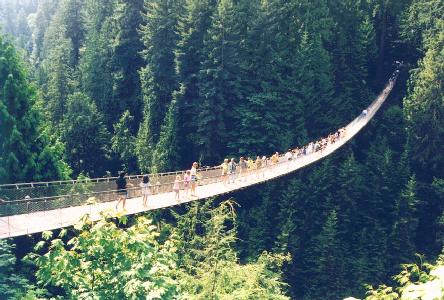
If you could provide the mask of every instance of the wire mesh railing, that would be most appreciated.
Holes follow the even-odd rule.
[[[105,182],[101,181],[99,188],[97,185],[87,186],[83,183],[83,186],[74,186],[69,189],[65,193],[52,196],[33,197],[18,199],[11,201],[4,201],[0,202],[0,216],[7,216],[30,213],[40,211],[45,211],[53,209],[64,208],[86,204],[92,196],[97,203],[115,201],[117,198],[116,194],[117,192],[115,182],[110,181]],[[150,189],[152,194],[158,194],[167,193],[172,191],[174,181],[179,173],[183,175],[184,172],[172,172],[167,174],[162,174],[162,176],[150,176]],[[214,167],[212,168],[198,169],[199,178],[198,185],[204,185],[216,182],[220,180],[221,167]],[[141,188],[138,186],[141,180],[139,176],[132,176],[127,178],[128,186],[135,186],[127,188],[129,198],[141,197]]]

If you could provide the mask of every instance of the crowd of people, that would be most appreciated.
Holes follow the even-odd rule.
[[[289,149],[283,156],[276,152],[269,157],[264,156],[248,157],[240,157],[237,163],[234,158],[228,159],[224,159],[223,163],[219,166],[221,171],[221,183],[225,186],[239,182],[244,182],[249,178],[255,178],[257,179],[265,177],[265,170],[282,162],[288,162],[313,153],[324,151],[328,145],[334,143],[346,136],[346,128],[344,127],[334,133],[330,134],[326,137],[299,148]],[[190,197],[197,197],[196,192],[196,188],[199,179],[201,179],[199,172],[199,164],[195,161],[189,170],[185,170],[183,174],[177,174],[171,187],[176,201],[180,203],[181,199],[181,190],[183,190],[183,194],[187,199]],[[141,191],[143,207],[147,207],[148,196],[159,192],[160,183],[158,180],[155,185],[151,185],[149,175],[144,175],[139,185]],[[116,180],[118,199],[116,206],[116,210],[121,202],[124,210],[126,200],[128,197],[128,186],[135,186],[127,181],[125,177],[125,172],[121,171],[118,178]]]

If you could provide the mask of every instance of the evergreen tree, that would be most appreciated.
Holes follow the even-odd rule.
[[[294,55],[286,52],[294,46],[296,37],[292,33],[282,32],[274,27],[283,25],[274,22],[289,22],[275,19],[273,8],[261,6],[257,2],[246,1],[241,3],[238,13],[238,17],[240,25],[240,34],[241,46],[239,50],[240,86],[243,100],[234,107],[235,130],[229,133],[228,139],[231,152],[242,155],[246,153],[253,154],[270,153],[277,150],[285,150],[306,140],[305,123],[303,115],[303,105],[298,88],[298,67],[295,62]],[[284,6],[285,12],[291,14],[287,11],[287,6]]]
[[[143,49],[143,45],[138,34],[138,29],[143,20],[142,16],[143,4],[144,0],[132,0],[130,1],[118,0],[115,9],[113,17],[116,26],[114,35],[112,35],[113,40],[112,51],[112,59],[110,63],[112,66],[112,95],[111,99],[106,99],[108,104],[113,110],[109,110],[109,116],[114,116],[115,119],[111,119],[114,124],[117,119],[125,110],[129,110],[130,114],[135,117],[135,126],[130,130],[134,135],[137,130],[137,125],[141,121],[142,111],[141,80],[138,73],[143,64],[140,54]],[[104,28],[107,32],[105,33],[109,36],[111,30]],[[109,43],[109,37],[104,40]]]
[[[444,34],[444,23],[440,23],[441,32],[428,42],[427,51],[423,59],[419,63],[419,68],[413,72],[409,84],[409,89],[408,94],[404,100],[404,108],[406,120],[408,128],[408,135],[411,158],[414,166],[421,171],[420,176],[429,179],[433,176],[444,177],[444,160],[442,155],[437,154],[443,152],[443,144],[439,141],[442,141],[444,133],[444,107],[442,104],[444,97],[444,90],[442,87],[442,79],[444,76]]]
[[[185,2],[185,13],[179,16],[179,21],[177,25],[179,38],[176,51],[176,62],[177,74],[180,85],[179,91],[175,96],[177,103],[178,114],[175,118],[178,125],[176,136],[177,142],[182,148],[187,150],[180,153],[179,161],[181,166],[188,166],[191,161],[196,160],[196,155],[199,151],[199,147],[197,144],[197,126],[196,117],[199,113],[201,104],[199,96],[198,77],[200,66],[204,59],[204,51],[203,44],[212,21],[211,17],[217,6],[215,0],[189,0]]]
[[[84,37],[84,28],[83,21],[81,17],[82,8],[84,0],[62,0],[59,7],[62,11],[62,18],[66,26],[66,37],[71,41],[73,48],[73,64],[77,66],[79,61],[80,53],[80,49],[82,45]]]
[[[76,92],[68,97],[67,110],[63,120],[63,132],[62,139],[66,146],[66,159],[74,171],[75,176],[83,171],[87,172],[92,177],[103,175],[107,169],[107,163],[109,159],[109,148],[110,136],[103,122],[103,118],[90,98],[80,92]]]
[[[236,237],[236,224],[233,203],[229,201],[221,203],[218,207],[212,207],[212,200],[204,204],[193,203],[187,212],[182,215],[176,215],[178,225],[175,231],[179,238],[178,250],[179,256],[179,280],[184,297],[195,299],[225,298],[230,299],[288,299],[283,290],[285,285],[282,281],[282,274],[279,270],[288,257],[284,255],[275,255],[265,252],[252,262],[247,264],[239,264],[234,248]]]
[[[30,28],[32,32],[31,38],[32,44],[32,52],[31,57],[32,61],[35,65],[37,67],[43,58],[43,51],[44,37],[47,30],[49,26],[54,13],[57,7],[58,1],[54,0],[43,0],[38,2],[37,11],[33,14],[28,17],[29,23]]]
[[[234,126],[233,112],[236,105],[241,99],[239,71],[238,61],[239,29],[237,25],[236,8],[235,2],[230,0],[223,0],[218,3],[217,10],[214,14],[212,20],[212,24],[208,31],[208,34],[204,42],[204,48],[205,58],[201,65],[201,69],[198,76],[200,97],[200,110],[195,118],[197,125],[197,132],[196,141],[200,151],[199,160],[204,160],[210,163],[215,163],[221,160],[226,152],[226,142],[230,132],[237,129]]]
[[[158,172],[176,170],[179,165],[180,155],[184,147],[178,143],[178,106],[175,93],[172,101],[169,106],[164,122],[165,124],[162,126],[160,136],[153,153],[153,171]]]
[[[29,83],[23,66],[13,46],[0,35],[0,131],[0,182],[4,183],[50,179],[56,179],[66,174],[65,166],[61,161],[59,154],[49,143],[49,138],[43,130],[43,118],[36,105],[37,94],[35,88]]]
[[[64,0],[59,2],[54,15],[46,31],[44,36],[42,57],[43,57],[42,67],[40,75],[43,86],[43,90],[47,106],[48,114],[53,124],[54,128],[58,128],[63,118],[66,111],[67,101],[68,96],[78,87],[78,75],[77,70],[80,52],[80,47],[83,40],[83,26],[81,18],[82,0]]]
[[[52,122],[53,125],[56,129],[60,124],[66,112],[67,100],[68,96],[74,91],[76,83],[74,74],[75,70],[72,59],[72,46],[70,40],[61,36],[57,40],[56,44],[52,45],[48,55],[43,62],[43,71],[46,81],[44,88],[46,103],[46,112],[48,117]],[[58,29],[63,33],[63,28]]]
[[[444,7],[441,1],[437,0],[422,0],[418,1],[406,1],[410,4],[404,12],[400,21],[400,35],[404,42],[404,46],[408,47],[410,61],[415,62],[422,56],[424,55],[428,48],[428,42],[438,37],[442,29],[439,24],[442,21],[440,17],[444,11]]]
[[[243,239],[245,242],[243,248],[243,255],[245,255],[247,259],[252,259],[258,256],[263,251],[271,251],[275,234],[276,227],[274,225],[275,216],[274,215],[272,194],[270,189],[267,189],[259,193],[260,197],[254,197],[254,201],[260,199],[260,202],[249,209],[245,218],[242,230],[245,231]]]
[[[341,242],[338,237],[336,212],[333,209],[329,214],[325,224],[320,233],[313,241],[312,249],[313,253],[312,254],[315,259],[310,269],[311,275],[306,281],[307,291],[305,299],[319,299],[323,298],[332,299],[340,299],[342,295],[341,291],[344,291],[345,286],[342,277],[344,273],[343,266],[343,253],[341,247]]]
[[[297,294],[301,292],[301,286],[292,286],[291,283],[297,281],[296,277],[300,269],[299,264],[302,258],[301,251],[304,246],[305,216],[303,203],[307,192],[304,188],[304,184],[302,180],[298,178],[291,178],[277,204],[279,208],[276,219],[277,223],[276,227],[279,231],[275,241],[274,251],[278,253],[289,253],[292,258],[292,263],[284,265],[284,273],[286,278],[286,282],[290,283],[293,298],[295,298]]]
[[[399,19],[402,15],[403,10],[410,4],[410,0],[405,1],[387,0],[372,0],[368,2],[368,8],[372,15],[377,39],[377,49],[378,49],[376,65],[376,74],[375,81],[380,84],[385,82],[386,75],[388,68],[391,73],[392,64],[394,60],[400,59],[398,49],[396,46],[397,40]]]
[[[432,185],[436,199],[442,204],[438,207],[440,208],[438,214],[439,214],[435,224],[436,228],[436,244],[438,245],[438,249],[443,249],[444,243],[444,208],[442,205],[444,197],[444,180],[442,179],[435,178],[433,182],[432,181]]]
[[[114,124],[114,134],[111,139],[111,149],[118,155],[121,162],[125,165],[124,169],[130,172],[137,170],[137,162],[135,154],[135,149],[136,137],[131,134],[132,123],[134,122],[134,117],[130,115],[129,111],[127,109],[122,115],[118,123]]]
[[[354,1],[341,1],[340,3],[331,6],[332,14],[337,15],[338,24],[336,26],[335,39],[333,43],[332,58],[335,77],[335,97],[340,98],[339,112],[342,117],[341,123],[348,122],[365,107],[367,106],[373,96],[370,90],[370,66],[376,59],[377,52],[375,30],[369,16],[365,10],[359,7],[359,4]]]
[[[331,62],[329,54],[323,47],[321,43],[321,36],[318,34],[310,34],[305,32],[299,47],[298,58],[300,62],[298,65],[300,74],[303,74],[299,87],[302,94],[302,99],[307,132],[310,139],[317,138],[325,135],[339,127],[341,123],[340,116],[337,111],[340,105],[334,102],[333,93],[333,76]]]
[[[172,99],[173,92],[177,87],[177,81],[175,69],[175,55],[174,53],[178,39],[176,31],[180,6],[180,1],[172,0],[174,1],[145,1],[144,8],[147,12],[143,16],[144,20],[144,24],[141,28],[141,39],[144,45],[144,49],[142,53],[146,65],[140,72],[141,83],[144,102],[144,118],[139,130],[137,148],[139,165],[142,170],[146,170],[152,167],[156,168],[157,161],[152,161],[152,156],[156,145],[159,141],[161,127],[164,121],[167,111]],[[167,151],[163,149],[160,151]]]
[[[413,176],[408,182],[404,190],[400,195],[397,205],[397,216],[390,236],[388,252],[390,256],[388,260],[389,270],[396,270],[397,266],[402,263],[408,263],[413,259],[415,252],[415,235],[418,223],[418,220],[416,214],[416,207],[418,203],[416,196],[416,181]]]
[[[3,299],[22,299],[27,290],[31,288],[27,279],[17,273],[16,266],[16,258],[13,253],[15,246],[4,239],[0,239],[0,297]]]
[[[106,121],[106,125],[111,129],[111,125],[117,121],[116,116],[120,115],[122,108],[125,108],[126,103],[120,99],[113,98],[113,64],[112,60],[113,50],[113,46],[117,29],[116,21],[113,17],[115,6],[115,0],[100,1],[94,0],[85,1],[84,15],[85,33],[84,51],[81,57],[80,70],[82,85],[84,91],[96,104],[100,112],[102,112]]]

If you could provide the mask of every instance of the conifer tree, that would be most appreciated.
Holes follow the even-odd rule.
[[[140,29],[141,37],[144,47],[142,55],[146,65],[140,72],[144,105],[144,118],[139,129],[137,147],[139,165],[142,170],[150,168],[152,164],[158,163],[152,161],[152,156],[156,146],[159,141],[160,131],[172,99],[173,92],[177,87],[177,79],[175,69],[175,55],[174,53],[178,39],[176,31],[178,19],[178,14],[180,1],[172,0],[174,1],[145,1],[144,8],[146,12],[143,16],[144,24]]]
[[[4,239],[0,239],[0,298],[5,299],[19,299],[24,296],[26,292],[30,287],[28,280],[17,273],[16,268],[16,258],[13,252],[15,246]]]
[[[108,128],[116,121],[116,116],[121,114],[121,107],[123,102],[113,98],[113,78],[112,47],[117,29],[113,15],[115,7],[115,0],[100,1],[96,0],[87,0],[85,4],[84,12],[83,16],[85,24],[85,36],[84,51],[81,58],[80,69],[82,87],[84,91],[96,104],[100,112],[102,112],[106,121]]]
[[[67,102],[67,98],[78,86],[78,75],[77,70],[80,54],[80,48],[83,41],[83,22],[81,15],[83,0],[64,0],[59,2],[54,15],[45,33],[43,44],[43,50],[42,55],[43,59],[42,66],[41,75],[44,88],[44,94],[47,104],[48,114],[56,130],[59,125],[66,111]]]
[[[46,83],[44,90],[44,95],[46,102],[47,114],[55,129],[59,126],[66,112],[67,100],[68,96],[74,91],[76,83],[74,74],[75,70],[72,59],[72,45],[69,39],[65,38],[63,34],[54,40],[55,44],[51,45],[49,52],[43,62],[42,67]],[[62,28],[57,28],[62,34],[64,31],[63,26]],[[57,30],[54,26],[52,30]]]
[[[319,235],[314,239],[312,247],[312,255],[315,261],[313,262],[310,271],[311,275],[306,282],[307,288],[306,299],[319,299],[323,298],[332,299],[338,299],[342,297],[341,293],[344,289],[342,277],[344,273],[343,266],[343,253],[341,247],[341,242],[338,237],[336,212],[333,209],[329,214],[325,224],[322,229]]]
[[[333,45],[332,55],[335,77],[335,97],[340,98],[340,103],[338,107],[338,112],[342,117],[341,123],[346,123],[368,105],[373,94],[370,91],[369,80],[370,64],[376,60],[376,40],[374,26],[369,17],[364,10],[359,8],[355,1],[342,1],[336,5],[332,5],[332,13],[337,15],[338,24],[335,26],[336,32],[334,33],[335,39]]]
[[[123,112],[128,109],[130,113],[135,119],[135,125],[130,131],[135,134],[137,130],[137,125],[141,121],[142,115],[141,79],[139,76],[139,70],[143,65],[143,61],[140,54],[143,49],[143,45],[138,30],[143,21],[142,15],[143,7],[143,0],[132,0],[130,1],[118,0],[114,10],[113,21],[116,27],[113,38],[112,51],[112,60],[109,62],[112,66],[112,99],[107,103],[112,104],[112,110],[108,114],[116,116],[116,119],[112,119],[114,124]],[[110,34],[108,29],[104,28],[107,34]],[[106,38],[105,42],[108,42]]]
[[[153,171],[158,172],[173,170],[178,169],[181,151],[184,147],[178,143],[178,126],[177,122],[178,114],[178,106],[175,94],[169,106],[164,122],[164,125],[162,126],[158,143],[156,145],[153,155]]]
[[[442,33],[444,30],[444,23],[439,23],[442,32],[427,42],[427,51],[423,59],[419,63],[419,68],[414,71],[410,80],[408,94],[404,100],[405,115],[408,128],[408,141],[411,154],[411,159],[415,166],[421,170],[420,177],[430,178],[434,176],[444,177],[444,160],[442,156],[436,154],[444,152],[442,140],[444,136],[444,107],[442,104],[444,97],[444,92],[442,79],[444,76],[444,37]]]
[[[408,182],[405,188],[400,195],[397,202],[397,216],[390,236],[388,253],[391,255],[388,259],[389,270],[395,270],[401,264],[409,263],[414,257],[415,251],[415,235],[418,223],[418,219],[416,215],[416,208],[418,204],[418,200],[416,196],[416,181],[413,176]]]
[[[136,137],[131,134],[131,128],[133,127],[134,117],[130,115],[129,111],[127,109],[122,115],[119,121],[114,126],[114,134],[111,139],[111,149],[118,155],[121,162],[125,165],[124,169],[130,172],[137,170],[137,162],[135,154],[135,149]]]
[[[444,243],[444,212],[442,206],[441,206],[439,211],[438,213],[438,217],[435,224],[436,228],[436,237],[435,237],[438,250],[439,249],[443,249]],[[437,201],[440,201],[440,203],[443,203],[444,195],[444,180],[442,179],[435,178],[432,184],[435,198],[436,197]]]
[[[202,299],[218,298],[237,299],[288,299],[283,290],[284,286],[280,269],[289,256],[275,255],[265,252],[252,262],[247,264],[239,264],[234,247],[236,236],[236,225],[234,203],[230,201],[224,202],[217,207],[211,207],[212,200],[204,204],[193,203],[187,212],[182,215],[176,215],[178,225],[175,231],[179,238],[178,248],[179,260],[179,280],[183,297]]]
[[[276,20],[274,7],[269,8],[254,1],[245,1],[240,3],[238,10],[241,46],[239,50],[240,83],[241,101],[234,107],[235,131],[229,132],[228,141],[230,152],[241,155],[250,154],[270,153],[277,150],[285,150],[306,140],[305,121],[302,115],[303,104],[298,89],[297,67],[295,63],[294,55],[288,55],[288,49],[294,45],[296,37],[287,38],[292,34],[275,29],[275,22],[285,22],[281,19]]]
[[[107,169],[107,163],[109,159],[109,150],[110,136],[104,124],[102,115],[99,113],[95,104],[89,97],[80,92],[76,92],[68,97],[67,110],[63,120],[63,128],[62,139],[66,146],[66,159],[74,171],[75,176],[84,170],[92,177],[103,175]]]
[[[298,58],[300,62],[298,65],[299,71],[303,76],[301,82],[299,82],[299,90],[301,91],[306,127],[308,135],[312,139],[327,134],[339,126],[340,122],[337,112],[338,105],[334,104],[333,91],[333,76],[330,57],[327,51],[323,48],[320,35],[316,33],[312,34],[305,32],[303,36],[299,47]]]
[[[58,1],[54,0],[43,0],[38,2],[37,11],[33,14],[28,17],[29,21],[29,25],[32,32],[32,51],[31,58],[34,63],[37,67],[43,58],[43,50],[44,38],[46,31],[50,24],[53,15],[57,7]]]
[[[78,65],[80,54],[80,49],[83,42],[84,36],[84,32],[83,21],[81,17],[82,8],[84,0],[62,0],[59,4],[58,10],[54,18],[56,23],[54,25],[64,24],[65,30],[65,37],[70,40],[73,49],[72,56],[72,60],[74,66]]]
[[[182,151],[179,159],[181,166],[186,166],[192,161],[197,160],[196,153],[200,152],[197,143],[197,124],[196,120],[200,110],[200,103],[198,81],[198,77],[200,66],[204,59],[204,51],[203,44],[212,21],[211,17],[217,6],[215,0],[187,0],[184,5],[185,9],[185,13],[179,16],[178,29],[179,40],[177,45],[176,56],[176,62],[177,74],[180,85],[180,90],[174,95],[177,102],[178,114],[176,117],[178,125],[176,136],[177,142],[188,151]]]
[[[235,105],[241,100],[240,84],[238,60],[239,29],[237,25],[236,10],[236,5],[234,1],[230,0],[223,0],[218,3],[217,10],[214,14],[212,20],[212,24],[208,31],[208,34],[204,42],[205,58],[201,65],[201,69],[199,73],[200,110],[197,116],[195,116],[197,124],[197,134],[196,139],[200,152],[199,160],[204,160],[210,163],[215,163],[221,160],[226,151],[225,150],[228,133],[236,129],[233,125],[234,121],[233,117]]]
[[[338,208],[337,217],[340,222],[338,229],[340,235],[351,244],[356,242],[356,237],[351,234],[350,229],[352,232],[354,228],[359,228],[363,226],[365,216],[361,215],[367,210],[364,206],[360,208],[360,203],[368,196],[370,188],[366,183],[364,179],[365,170],[356,160],[352,153],[342,164],[339,170],[337,180],[337,202]]]
[[[3,183],[50,179],[56,179],[63,176],[65,166],[61,161],[59,152],[50,145],[47,133],[43,131],[43,117],[36,105],[37,95],[35,88],[29,83],[23,66],[13,46],[0,35],[0,143],[0,182]]]

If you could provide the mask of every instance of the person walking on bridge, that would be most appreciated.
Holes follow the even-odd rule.
[[[231,160],[228,164],[228,170],[229,178],[228,182],[230,185],[231,181],[233,183],[235,183],[236,170],[237,164],[235,162],[234,158],[231,158]]]
[[[247,172],[247,164],[244,158],[245,157],[240,157],[239,164],[239,176],[241,181],[245,181],[245,176]]]
[[[188,198],[189,190],[191,183],[191,179],[190,170],[187,170],[184,175],[183,181],[184,183],[185,197]]]
[[[194,162],[190,171],[191,181],[191,196],[193,196],[197,197],[195,189],[196,189],[197,181],[198,180],[197,173],[198,163],[196,162]]]
[[[180,175],[177,175],[173,185],[173,190],[175,194],[175,200],[177,200],[180,204],[180,194],[179,196],[180,188],[180,184],[181,180],[179,179],[181,179]]]
[[[150,188],[149,177],[148,175],[144,175],[141,183],[140,184],[143,200],[143,206],[146,207],[147,207],[147,199],[150,194]]]
[[[222,180],[223,184],[226,185],[228,182],[228,159],[224,159],[224,161],[221,165],[220,167],[222,168],[222,174],[221,172]]]
[[[260,176],[261,171],[263,175],[262,164],[262,160],[259,155],[258,157],[257,155],[255,163],[256,174],[256,178],[259,178]]]
[[[127,185],[132,186],[134,186],[130,183],[127,183],[125,176],[125,172],[124,171],[120,171],[119,173],[119,177],[116,180],[118,199],[118,201],[116,205],[116,210],[118,209],[118,205],[122,202],[122,209],[125,209],[126,200],[128,197]]]

